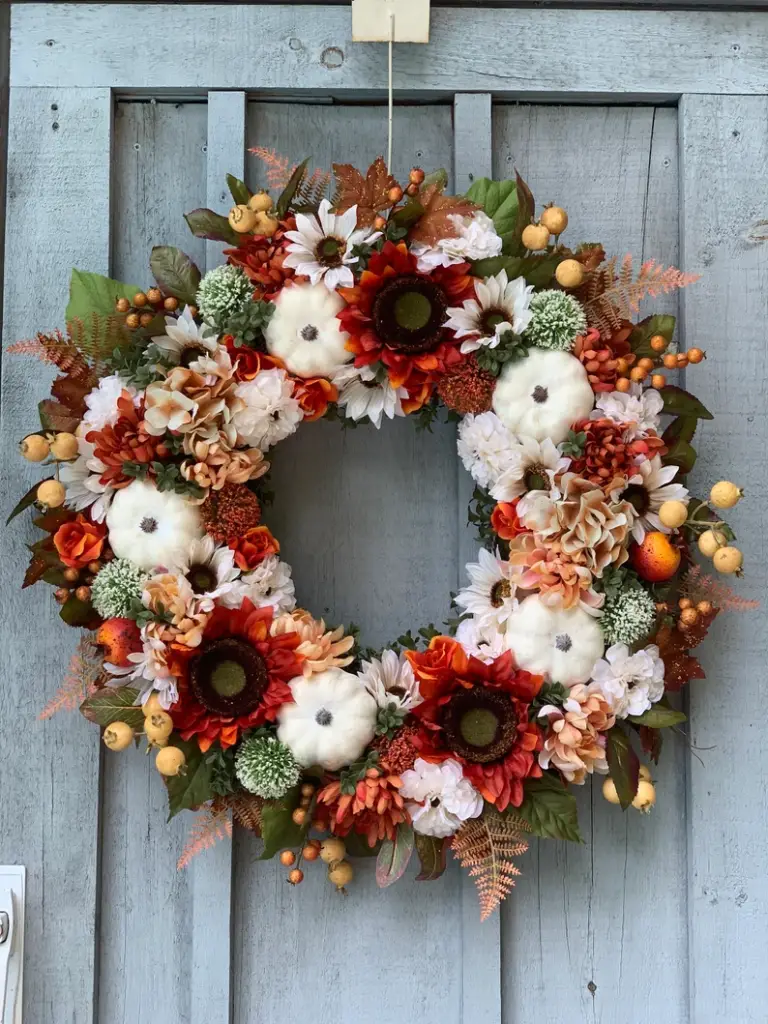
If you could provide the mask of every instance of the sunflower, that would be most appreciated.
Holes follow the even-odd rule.
[[[225,749],[234,745],[243,731],[274,720],[281,705],[292,698],[288,682],[302,671],[302,657],[295,651],[302,640],[298,633],[287,632],[277,636],[270,635],[273,613],[272,607],[257,608],[246,598],[239,609],[215,608],[208,621],[199,647],[182,661],[183,669],[179,682],[179,699],[170,709],[175,728],[186,741],[196,735],[200,750],[207,751],[216,741]]]
[[[542,775],[535,756],[542,745],[541,728],[528,720],[529,705],[541,686],[543,678],[515,669],[512,653],[508,651],[487,664],[467,654],[458,642],[451,637],[439,636],[432,639],[424,652],[409,651],[406,655],[418,680],[424,702],[411,710],[421,726],[414,742],[426,760],[442,761],[452,757],[461,763],[464,775],[486,800],[503,812],[509,805],[520,806],[523,798],[523,779]]]
[[[381,251],[373,255],[357,286],[338,289],[347,304],[337,315],[350,338],[346,347],[355,354],[355,365],[362,366],[382,361],[394,387],[411,387],[416,379],[422,391],[425,383],[427,396],[439,375],[462,359],[456,337],[446,327],[448,305],[460,303],[473,293],[467,263],[435,268],[431,273],[418,272],[416,259],[403,243],[395,244],[387,240]]]

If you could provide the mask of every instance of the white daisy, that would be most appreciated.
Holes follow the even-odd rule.
[[[341,286],[352,287],[354,281],[350,265],[358,263],[358,257],[353,254],[353,249],[360,245],[369,245],[380,237],[380,232],[368,233],[364,230],[356,230],[357,216],[357,205],[353,206],[341,215],[331,214],[331,203],[324,198],[320,204],[317,217],[300,213],[296,215],[297,230],[286,232],[286,237],[291,240],[287,248],[289,253],[284,262],[285,266],[295,268],[297,274],[308,277],[313,285],[322,281],[330,292]]]
[[[78,512],[89,507],[94,521],[101,523],[105,519],[115,492],[100,480],[107,467],[93,454],[95,446],[78,436],[79,457],[74,461],[60,464],[60,480],[66,490],[65,504]]]
[[[522,333],[528,325],[532,316],[529,305],[534,286],[527,285],[524,277],[518,277],[510,282],[504,269],[497,274],[475,284],[475,299],[466,300],[461,307],[448,307],[449,318],[444,326],[453,330],[457,338],[462,338],[461,353],[469,353],[483,347],[496,348],[506,332]]]
[[[342,330],[337,315],[344,305],[342,298],[335,292],[330,292],[321,284],[295,284],[281,290],[275,301],[275,311],[264,331],[268,352],[282,360],[289,372],[303,378],[319,376],[329,377],[354,357],[345,347],[349,336]]]
[[[550,439],[546,439],[540,442],[530,437],[521,436],[508,452],[506,468],[501,471],[491,489],[491,495],[498,501],[508,502],[531,490],[549,490],[553,484],[555,476],[565,471],[570,465],[570,459],[562,455]]]
[[[291,574],[291,567],[274,555],[268,555],[254,570],[235,579],[227,590],[219,596],[217,603],[232,608],[240,608],[245,597],[258,607],[272,606],[275,610],[275,615],[291,611],[296,607],[295,594],[295,587]]]
[[[475,481],[483,488],[490,488],[509,466],[511,450],[517,442],[517,436],[492,412],[485,412],[477,415],[469,414],[463,417],[458,429],[457,449],[465,468],[469,471]]]
[[[241,445],[254,446],[264,451],[295,432],[304,415],[299,404],[293,397],[293,384],[283,369],[271,369],[260,372],[254,379],[239,383],[235,393],[246,405],[234,414],[232,421]]]
[[[409,395],[405,387],[393,388],[386,373],[381,367],[377,370],[370,366],[357,367],[347,366],[333,376],[333,382],[339,390],[338,405],[343,408],[347,417],[358,422],[367,416],[376,429],[380,429],[383,415],[391,420],[396,416],[405,416],[401,400]]]
[[[480,817],[484,804],[482,796],[464,776],[461,764],[451,758],[436,764],[417,757],[412,769],[403,772],[400,793],[406,800],[406,807],[412,820],[415,833],[438,837],[446,837],[454,834],[465,820]]]
[[[477,211],[466,218],[454,213],[450,218],[456,229],[456,235],[438,241],[434,247],[421,243],[413,243],[410,248],[411,253],[417,257],[417,269],[423,273],[428,273],[440,266],[450,266],[469,260],[477,260],[500,255],[502,247],[502,238],[497,234],[492,220],[482,211]]]
[[[592,419],[608,418],[614,422],[629,424],[629,428],[625,433],[625,440],[629,441],[647,436],[649,430],[658,433],[660,426],[660,417],[663,407],[663,399],[659,391],[654,388],[643,389],[635,382],[626,393],[615,391],[598,395],[595,409],[591,414]]]
[[[422,703],[423,699],[419,692],[419,686],[410,664],[404,654],[398,656],[393,650],[383,650],[380,659],[375,658],[370,661],[362,660],[362,670],[357,674],[368,691],[374,698],[380,708],[385,708],[393,702],[399,710],[407,711]]]
[[[221,597],[229,592],[240,575],[240,570],[234,565],[234,551],[229,547],[216,544],[212,537],[205,535],[195,541],[184,551],[178,553],[174,565],[169,568],[171,572],[186,579],[197,598],[203,611],[211,611],[214,605],[214,600]]]
[[[114,425],[120,414],[116,403],[124,390],[128,392],[134,400],[135,405],[139,404],[141,397],[133,386],[129,384],[118,374],[112,374],[100,379],[98,385],[84,399],[87,409],[78,428],[78,434],[84,437],[90,430],[101,430],[108,425]]]
[[[658,510],[665,501],[681,501],[687,504],[689,499],[689,492],[681,483],[672,483],[680,468],[673,465],[663,466],[660,456],[656,455],[652,459],[641,462],[636,468],[625,489],[619,493],[621,500],[629,502],[636,514],[632,526],[632,534],[637,543],[642,543],[646,533],[656,531],[671,533],[671,529],[663,524],[658,515]]]
[[[189,358],[195,358],[202,353],[214,353],[217,347],[216,335],[207,324],[197,325],[190,312],[189,307],[185,306],[179,317],[165,316],[165,334],[158,336],[153,336],[151,340],[168,357],[169,361],[178,364],[189,365]]]
[[[122,685],[129,681],[135,681],[141,684],[136,701],[137,705],[146,703],[153,692],[157,693],[160,704],[167,711],[178,699],[177,679],[169,668],[167,647],[163,642],[155,638],[146,637],[142,630],[143,651],[126,656],[130,664],[124,667],[105,662],[104,667],[108,673],[120,679]]]
[[[513,571],[510,564],[482,547],[478,553],[478,562],[466,564],[466,569],[470,579],[470,585],[460,590],[456,596],[455,603],[467,613],[475,616],[479,627],[485,629],[494,628],[499,631],[504,630],[508,619],[518,604],[515,594],[515,587],[510,578]]]
[[[659,648],[654,644],[632,654],[625,644],[617,644],[608,648],[603,659],[598,660],[594,667],[589,690],[600,692],[611,705],[612,709],[618,718],[625,718],[629,715],[640,715],[660,699],[664,692],[664,663],[659,657]]]
[[[492,625],[482,628],[474,617],[470,617],[463,620],[456,629],[455,637],[467,654],[487,664],[492,662],[510,649],[510,638],[506,632],[501,632]]]

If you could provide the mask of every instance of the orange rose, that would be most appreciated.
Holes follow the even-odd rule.
[[[491,516],[491,526],[494,531],[501,539],[510,540],[523,533],[530,532],[521,524],[516,511],[519,499],[515,499],[512,503],[501,502],[496,505]]]
[[[294,381],[294,389],[293,396],[298,402],[304,413],[304,421],[311,422],[323,417],[330,402],[335,402],[338,398],[338,390],[330,381],[322,377],[316,377],[304,380],[298,379]]]
[[[425,699],[430,699],[436,686],[446,679],[455,675],[466,663],[466,655],[458,642],[450,637],[440,635],[432,638],[427,649],[423,652],[406,650],[406,655],[420,684],[420,690]],[[457,666],[456,662],[462,663]]]
[[[90,562],[98,559],[101,554],[106,534],[105,525],[93,523],[82,514],[78,514],[73,521],[65,523],[58,529],[53,538],[54,544],[63,564],[72,568],[83,568]]]
[[[252,380],[263,370],[275,368],[283,368],[284,364],[280,359],[263,352],[257,351],[245,345],[237,347],[233,335],[225,335],[222,340],[235,367],[234,375],[237,380],[242,381]]]
[[[266,526],[260,525],[250,529],[242,536],[231,541],[229,546],[235,553],[235,562],[240,569],[246,572],[255,569],[267,556],[279,553],[280,547],[279,543]]]

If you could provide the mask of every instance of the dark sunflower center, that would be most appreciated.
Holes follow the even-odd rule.
[[[648,492],[642,485],[631,484],[621,493],[621,499],[628,502],[635,510],[639,516],[643,516],[649,510],[650,504],[650,500]]]
[[[536,404],[542,404],[546,402],[549,396],[547,388],[538,384],[534,389],[531,396]]]
[[[505,599],[510,598],[512,591],[511,583],[505,579],[501,579],[492,585],[490,593],[490,603],[495,608],[501,607]]]
[[[342,261],[343,251],[345,247],[340,240],[330,236],[321,239],[316,248],[315,254],[320,264],[327,267],[336,267],[341,265]]]
[[[191,664],[190,681],[195,696],[208,711],[229,717],[235,717],[248,714],[257,707],[269,682],[266,664],[259,652],[242,640],[230,637],[210,642]]]
[[[179,361],[182,366],[189,368],[190,364],[199,358],[205,353],[205,349],[200,346],[186,346],[181,352]]]
[[[189,569],[186,575],[188,581],[196,594],[201,594],[208,593],[215,589],[218,581],[215,573],[208,565],[198,564],[194,564]]]
[[[516,738],[517,716],[511,699],[505,694],[480,687],[476,687],[456,694],[451,698],[443,710],[441,724],[450,749],[472,763],[486,763],[501,759],[513,748]]]
[[[489,309],[484,311],[481,317],[481,325],[484,336],[493,336],[498,325],[506,321],[507,318],[503,311],[495,309]]]
[[[536,464],[529,467],[524,474],[523,481],[527,490],[547,490],[547,477],[545,467]]]
[[[152,517],[144,517],[140,523],[140,527],[141,531],[147,534],[151,534],[157,530],[158,524],[156,519]]]
[[[403,275],[385,285],[378,293],[374,301],[372,313],[378,335],[389,348],[406,353],[419,353],[428,351],[436,347],[442,339],[442,325],[446,318],[446,302],[442,290],[428,278],[415,275]]]

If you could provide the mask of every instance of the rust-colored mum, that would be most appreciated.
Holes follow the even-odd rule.
[[[412,768],[419,753],[418,749],[414,743],[414,738],[418,731],[414,726],[405,726],[392,739],[382,736],[375,739],[371,745],[379,754],[379,763],[382,770],[389,774],[402,776],[403,772]]]
[[[438,382],[437,391],[444,404],[462,415],[483,413],[491,409],[492,397],[496,381],[493,375],[478,366],[476,357],[473,352],[461,363],[448,369]]]
[[[629,424],[619,424],[607,418],[581,420],[574,427],[574,432],[586,432],[586,440],[582,457],[573,460],[570,469],[607,491],[611,490],[613,480],[617,477],[629,478],[633,473],[638,457],[649,458],[656,454],[664,455],[667,450],[662,440],[650,431],[647,438],[625,442],[623,438]]]
[[[199,509],[205,531],[216,540],[228,543],[232,539],[238,538],[259,524],[261,511],[260,503],[251,490],[242,484],[226,484],[219,490],[210,492]]]
[[[126,463],[148,464],[169,454],[161,439],[146,432],[143,425],[144,403],[135,408],[130,392],[123,391],[116,405],[120,414],[114,425],[106,425],[100,430],[94,430],[86,433],[86,440],[94,445],[94,454],[106,467],[100,478],[101,483],[116,489],[123,488],[132,482],[134,478],[124,474],[123,468]]]
[[[241,267],[254,285],[254,299],[272,300],[286,283],[295,277],[295,272],[292,268],[284,266],[284,261],[288,254],[286,247],[289,241],[284,234],[296,228],[295,218],[290,217],[280,222],[278,229],[271,238],[260,236],[245,236],[237,248],[224,250],[230,264]]]
[[[378,769],[370,768],[357,784],[354,793],[342,793],[340,782],[336,781],[330,783],[320,790],[317,797],[318,804],[327,806],[331,815],[330,827],[334,833],[343,836],[353,831],[366,836],[368,844],[372,848],[380,839],[394,839],[398,824],[408,821],[403,799],[399,791],[403,781],[397,775],[382,775]]]
[[[635,326],[625,321],[621,328],[608,335],[603,334],[594,328],[589,328],[585,334],[577,337],[574,344],[573,352],[583,364],[588,375],[589,382],[596,393],[613,391],[615,383],[619,376],[626,376],[628,368],[634,363],[635,357],[630,348],[629,338]],[[620,372],[619,363],[620,358],[626,362],[627,370]]]

